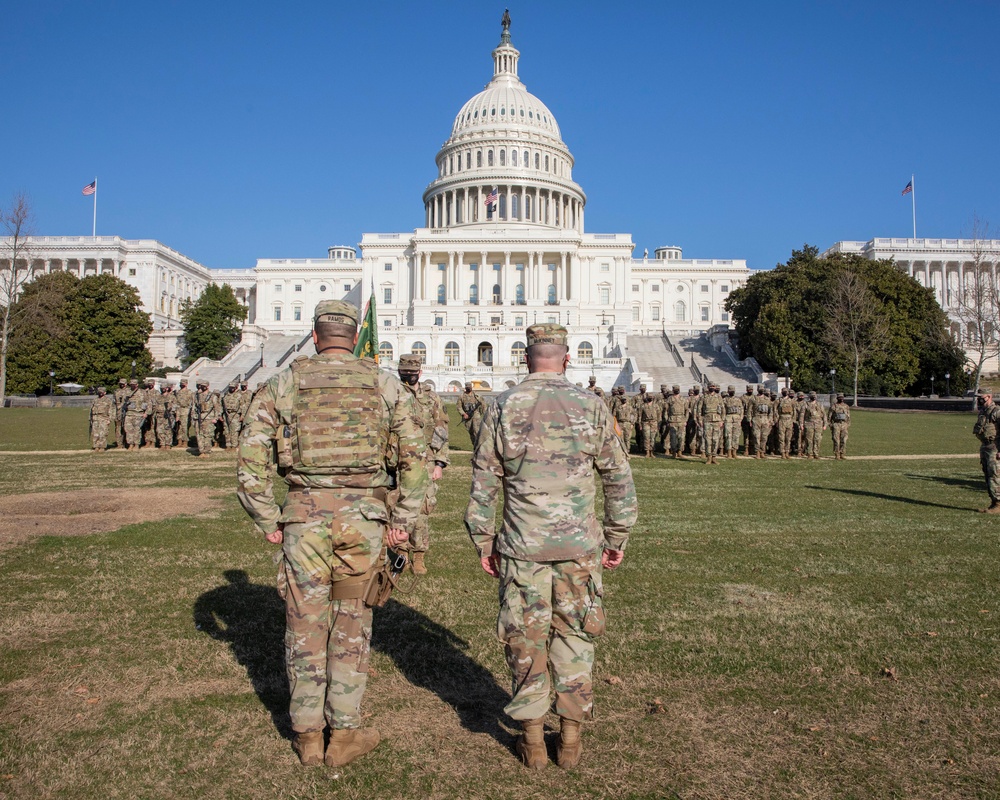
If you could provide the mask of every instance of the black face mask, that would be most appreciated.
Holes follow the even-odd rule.
[[[419,379],[419,373],[405,373],[400,375],[400,380],[404,383],[410,386],[416,385]]]

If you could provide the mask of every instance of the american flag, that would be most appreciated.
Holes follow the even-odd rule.
[[[82,195],[87,196],[94,195],[96,192],[97,184],[96,180],[85,186],[82,190]]]
[[[905,196],[913,191],[912,180],[911,180],[902,191],[902,196]]]
[[[484,202],[487,208],[491,208],[498,200],[498,191],[497,187],[493,187],[492,191],[486,198]]]

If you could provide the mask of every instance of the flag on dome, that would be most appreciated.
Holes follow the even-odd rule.
[[[378,342],[375,295],[373,286],[371,296],[365,312],[354,351],[355,356],[372,358],[378,363]]]
[[[498,188],[494,186],[491,192],[485,200],[485,204],[488,209],[492,209],[493,205],[497,202],[498,198]]]
[[[913,191],[912,180],[911,180],[902,191],[902,196],[905,196]]]
[[[89,196],[95,194],[97,186],[97,182],[96,180],[85,186],[82,190],[82,194],[85,196]]]

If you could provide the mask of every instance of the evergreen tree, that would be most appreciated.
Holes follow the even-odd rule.
[[[181,318],[184,328],[185,366],[202,357],[218,360],[224,357],[240,339],[242,324],[247,314],[247,308],[236,298],[231,286],[210,283],[195,302],[186,301],[181,308]]]

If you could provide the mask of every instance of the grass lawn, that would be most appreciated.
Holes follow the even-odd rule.
[[[605,578],[608,632],[599,644],[595,669],[597,720],[586,728],[584,763],[575,771],[526,772],[511,753],[516,728],[502,715],[510,691],[501,649],[495,638],[496,586],[481,570],[460,521],[469,492],[469,455],[456,453],[440,490],[427,578],[376,613],[371,674],[364,709],[385,740],[373,754],[340,771],[300,768],[290,748],[282,658],[283,610],[274,587],[273,548],[256,535],[235,498],[232,454],[197,461],[182,452],[38,455],[19,451],[86,449],[86,414],[74,409],[4,409],[0,416],[0,523],[21,537],[0,537],[0,798],[474,798],[485,797],[868,798],[992,798],[1000,796],[1000,602],[997,590],[1000,519],[973,512],[986,503],[970,414],[855,413],[846,461],[740,461],[709,467],[698,462],[632,459],[641,512],[622,567]],[[851,455],[917,455],[912,459],[852,459]],[[464,430],[452,425],[455,446],[469,442]]]

